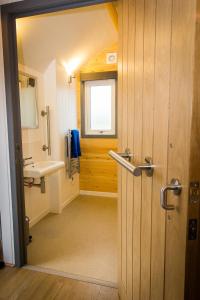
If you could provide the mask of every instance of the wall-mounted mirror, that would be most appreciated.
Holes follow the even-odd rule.
[[[37,80],[33,76],[23,73],[19,72],[19,84],[20,100],[21,120],[21,127],[24,128],[28,128],[33,129],[38,128],[38,118],[37,97]]]

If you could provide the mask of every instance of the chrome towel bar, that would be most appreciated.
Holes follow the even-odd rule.
[[[133,154],[126,150],[125,153],[117,153],[111,150],[108,153],[110,156],[122,166],[135,176],[141,176],[143,170],[149,178],[153,176],[154,167],[156,166],[152,165],[152,159],[148,157],[144,158],[146,163],[140,165],[134,166],[130,161],[131,159],[129,158],[133,157]],[[125,158],[128,158],[129,160],[128,162]]]

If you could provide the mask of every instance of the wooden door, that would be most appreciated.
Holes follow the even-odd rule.
[[[119,278],[121,299],[147,300],[180,300],[184,299],[186,236],[189,170],[190,142],[193,90],[193,67],[196,0],[119,0],[119,6],[120,49],[119,60],[119,149],[121,153],[128,147],[134,155],[134,164],[143,163],[146,156],[152,157],[155,168],[153,177],[147,177],[144,172],[141,177],[135,177],[123,168],[119,166],[119,197],[120,259]],[[183,187],[181,195],[178,197],[168,192],[168,202],[174,204],[176,208],[172,211],[165,211],[160,204],[160,190],[174,177],[179,179]]]

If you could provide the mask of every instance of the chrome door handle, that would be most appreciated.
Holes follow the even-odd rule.
[[[175,206],[173,205],[168,205],[167,200],[167,192],[169,191],[173,191],[174,195],[180,196],[182,190],[182,186],[179,180],[180,179],[177,179],[173,178],[170,183],[170,184],[166,186],[161,188],[160,195],[160,199],[161,207],[166,210],[174,210],[175,208]]]

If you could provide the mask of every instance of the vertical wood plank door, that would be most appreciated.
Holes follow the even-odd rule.
[[[190,152],[190,142],[193,95],[193,71],[196,0],[119,0],[119,17],[120,39],[118,72],[119,76],[119,105],[118,109],[119,121],[119,151],[123,153],[127,146],[134,155],[133,164],[137,165],[145,162],[145,157],[152,157],[155,168],[153,177],[147,177],[144,171],[140,177],[135,177],[124,168],[119,166],[119,223],[120,245],[119,292],[122,300],[184,300],[184,292],[186,243]],[[169,184],[172,178],[178,178],[183,186],[181,196],[174,196],[172,192],[168,192],[168,202],[176,206],[172,211],[165,211],[160,204],[160,189]]]

